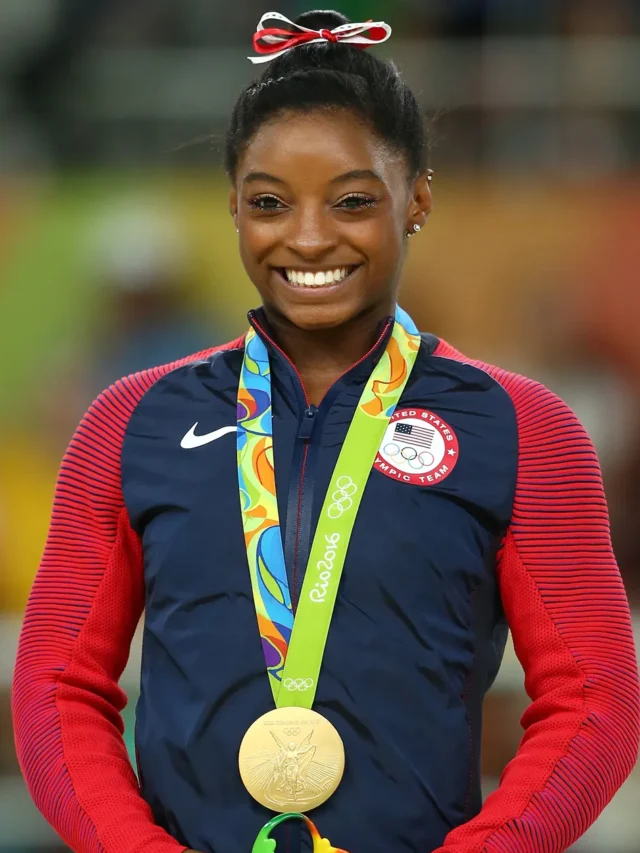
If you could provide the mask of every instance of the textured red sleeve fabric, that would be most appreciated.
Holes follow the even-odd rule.
[[[120,485],[120,455],[127,424],[136,405],[150,386],[178,363],[136,375],[115,384],[97,399],[79,426],[63,460],[56,488],[52,518],[44,555],[29,598],[18,649],[13,688],[13,716],[18,758],[32,796],[42,813],[71,848],[82,853],[178,853],[185,848],[154,823],[150,809],[142,797],[122,739],[123,725],[120,713],[127,699],[117,684],[128,658],[130,643],[144,606],[144,589],[141,544],[129,524]]]
[[[519,441],[517,485],[511,523],[500,553],[498,575],[502,598],[517,654],[525,672],[525,685],[532,702],[521,720],[525,733],[516,756],[505,769],[498,790],[488,797],[478,817],[452,831],[438,853],[561,853],[586,831],[630,773],[637,759],[640,733],[640,702],[637,662],[628,603],[611,546],[607,508],[595,449],[575,415],[562,401],[538,383],[474,362],[467,362],[487,371],[506,389],[516,407]],[[435,354],[465,360],[444,343]]]

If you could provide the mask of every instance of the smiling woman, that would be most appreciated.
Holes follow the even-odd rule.
[[[260,79],[245,90],[234,109],[226,145],[226,167],[232,182],[230,205],[240,237],[241,259],[262,298],[266,317],[299,370],[312,402],[318,403],[332,383],[373,343],[378,322],[393,313],[406,247],[406,237],[424,225],[431,206],[424,125],[416,99],[393,64],[381,62],[368,52],[337,42],[304,44],[276,56]],[[325,30],[348,26],[348,20],[334,12],[303,14],[297,26]],[[348,348],[334,346],[337,329],[352,342]],[[299,337],[298,330],[315,331],[313,348]],[[273,36],[266,30],[256,40],[257,47]]]
[[[585,831],[629,773],[636,759],[640,726],[638,676],[628,606],[611,546],[606,505],[596,453],[569,407],[539,384],[466,357],[433,334],[420,333],[396,300],[409,237],[423,228],[432,205],[425,139],[419,107],[394,65],[363,50],[391,33],[385,22],[352,24],[335,12],[312,12],[293,22],[271,12],[260,22],[253,44],[267,71],[240,96],[232,117],[225,153],[241,258],[263,304],[250,313],[247,334],[225,346],[127,377],[100,394],[79,426],[62,464],[47,547],[28,603],[15,672],[14,717],[20,761],[36,803],[70,846],[83,853],[181,853],[186,847],[210,853],[240,853],[306,849],[299,827],[310,829],[315,852],[335,850],[300,813],[319,806],[319,827],[352,853],[560,853]],[[532,701],[523,719],[525,736],[498,789],[482,804],[480,784],[481,705],[501,663],[509,626]],[[118,686],[136,624],[145,611],[141,696],[136,711],[136,779],[122,739],[123,694]]]
[[[409,178],[406,157],[349,110],[335,108],[313,112],[295,111],[279,114],[256,129],[237,164],[230,205],[238,227],[242,260],[262,299],[266,317],[301,374],[313,402],[318,404],[329,386],[373,343],[380,319],[393,314],[406,248],[406,234],[425,221],[430,208],[430,194],[425,171]],[[337,330],[341,338],[347,334],[352,344],[346,349],[335,347]],[[315,332],[316,347],[301,339],[297,331]]]

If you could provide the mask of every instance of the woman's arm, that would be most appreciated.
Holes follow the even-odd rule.
[[[532,703],[522,718],[525,733],[515,758],[506,766],[498,790],[488,797],[478,817],[451,832],[438,853],[562,853],[591,825],[629,774],[637,758],[640,722],[638,675],[628,604],[611,546],[608,515],[598,462],[593,446],[574,414],[556,396],[535,382],[497,371],[495,375],[511,396],[517,411],[519,438],[519,468],[513,515],[498,564],[501,595],[519,659],[525,671],[525,686]]]
[[[17,751],[23,772],[36,805],[70,847],[83,853],[178,853],[185,849],[154,823],[151,811],[142,797],[122,737],[123,725],[120,713],[127,700],[118,683],[128,657],[131,640],[144,605],[141,545],[128,520],[120,488],[120,454],[126,426],[135,405],[156,376],[142,374],[114,385],[94,403],[80,425],[65,456],[57,483],[52,519],[45,552],[30,595],[20,640],[14,680],[13,707]]]

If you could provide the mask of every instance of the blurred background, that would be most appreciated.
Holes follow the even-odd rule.
[[[24,604],[43,548],[59,459],[80,417],[99,390],[122,375],[234,338],[245,329],[245,313],[257,300],[237,258],[235,230],[227,213],[227,181],[220,168],[221,138],[234,100],[257,70],[245,59],[266,0],[222,4],[213,0],[0,0],[0,654],[0,853],[43,853],[63,849],[28,797],[15,760],[9,710],[12,666]],[[336,6],[354,20],[385,19],[394,27],[394,38],[378,50],[396,59],[432,122],[435,210],[425,232],[412,241],[401,300],[422,328],[445,338],[469,355],[533,376],[557,392],[577,411],[596,445],[604,471],[616,551],[638,625],[640,598],[640,167],[640,1],[628,0],[340,0]],[[486,790],[491,790],[520,741],[520,716],[527,703],[520,667],[509,649],[496,684],[487,698],[483,762]],[[640,773],[638,769],[576,850],[592,853],[640,853]],[[137,689],[138,644],[122,681],[130,696],[126,722],[130,730]],[[310,8],[307,1],[277,0],[276,9],[290,18]]]

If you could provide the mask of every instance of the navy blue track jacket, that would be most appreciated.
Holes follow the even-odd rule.
[[[418,358],[368,480],[351,538],[314,706],[336,726],[346,746],[347,770],[337,793],[311,815],[324,836],[352,853],[559,853],[585,831],[632,769],[638,750],[638,679],[628,606],[612,551],[599,467],[592,445],[570,409],[537,383],[467,359],[444,342],[424,334]],[[243,338],[223,347],[129,377],[107,389],[90,408],[70,445],[59,476],[49,539],[28,606],[15,672],[14,711],[19,758],[35,802],[69,845],[87,853],[177,853],[187,846],[206,853],[248,853],[258,831],[270,816],[244,789],[237,768],[238,745],[250,724],[274,706],[256,623],[239,506],[234,425]],[[389,319],[370,353],[335,384],[317,409],[309,405],[295,369],[269,336],[262,310],[249,316],[271,353],[276,479],[286,564],[294,603],[299,593],[317,520],[330,477],[364,385],[392,330]],[[498,669],[510,624],[532,702],[523,719],[525,737],[497,792],[480,803],[481,702]],[[143,608],[145,612],[141,687],[136,726],[139,783],[121,738],[124,695],[117,685]],[[309,840],[293,831],[279,850],[305,850]]]

